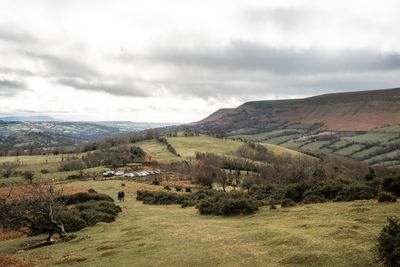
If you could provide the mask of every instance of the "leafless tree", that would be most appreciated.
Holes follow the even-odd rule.
[[[13,173],[18,166],[20,166],[20,162],[17,160],[18,161],[10,162],[5,162],[2,164],[1,165],[1,173],[4,178],[9,178]]]
[[[7,195],[0,196],[0,226],[6,229],[16,230],[31,235],[45,233],[49,234],[47,240],[51,241],[53,234],[57,232],[62,240],[65,236],[65,231],[64,226],[59,219],[59,215],[62,210],[65,210],[65,204],[60,200],[61,190],[55,190],[51,185],[35,184],[26,187],[22,190],[18,190],[18,192],[14,192],[11,186]]]

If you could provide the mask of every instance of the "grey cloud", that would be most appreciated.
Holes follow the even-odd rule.
[[[29,51],[24,53],[30,57],[34,60],[38,60],[44,64],[49,76],[72,77],[83,77],[100,76],[100,73],[94,68],[87,63],[76,60],[72,58],[67,58],[67,56],[58,56],[50,54],[42,53],[37,53]]]
[[[57,79],[56,83],[66,86],[81,90],[94,91],[100,91],[108,93],[113,95],[120,96],[124,96],[145,97],[150,96],[151,90],[148,90],[150,85],[144,82],[131,82],[109,81],[106,82],[102,81],[97,81],[78,79],[63,78],[61,79]]]
[[[260,44],[245,42],[234,42],[220,51],[203,49],[200,47],[194,50],[187,50],[171,48],[167,50],[161,48],[155,49],[147,55],[122,54],[118,59],[132,63],[144,61],[150,64],[163,64],[172,71],[168,78],[157,82],[164,85],[173,93],[185,96],[195,96],[207,99],[232,97],[240,99],[255,99],[273,95],[281,97],[300,96],[343,90],[358,90],[399,86],[398,75],[400,71],[400,54],[394,52],[386,53],[370,50],[350,50],[331,52],[316,49],[298,50],[286,48],[274,48]]]
[[[298,50],[286,48],[275,48],[255,43],[235,41],[220,51],[216,50],[212,51],[200,48],[195,51],[171,49],[167,50],[163,49],[155,50],[144,58],[149,61],[161,62],[179,67],[186,66],[196,66],[211,69],[219,69],[223,68],[233,70],[238,70],[242,69],[251,71],[260,70],[282,74],[303,73],[303,74],[356,71],[389,70],[400,69],[400,54],[394,52],[390,53],[383,53],[378,51],[364,50],[350,50],[335,52],[334,53],[316,49]],[[131,59],[134,60],[139,56],[126,55],[127,60]]]
[[[0,96],[15,96],[17,93],[18,92],[26,89],[26,85],[24,83],[17,81],[10,80],[4,79],[0,79]]]
[[[32,35],[15,27],[13,24],[13,26],[9,26],[1,25],[0,28],[0,40],[4,42],[16,44],[20,44],[25,45],[31,43],[35,43],[39,40]]]
[[[5,74],[15,74],[21,76],[31,76],[35,75],[35,73],[31,71],[17,68],[1,67],[0,68],[0,73]]]
[[[256,24],[264,25],[269,22],[273,27],[280,27],[280,29],[288,31],[296,29],[305,24],[315,17],[315,11],[307,7],[303,7],[299,8],[254,8],[248,9],[243,11],[243,22],[251,24],[249,25]]]

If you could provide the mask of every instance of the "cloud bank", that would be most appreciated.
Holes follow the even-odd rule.
[[[0,114],[46,113],[68,119],[97,120],[168,121],[186,122],[198,120],[219,108],[233,106],[252,100],[302,97],[325,93],[398,87],[400,70],[400,36],[396,34],[400,19],[396,12],[400,7],[399,1],[377,1],[339,0],[328,4],[310,0],[258,1],[215,1],[173,0],[169,1],[151,0],[143,2],[101,0],[84,2],[76,0],[44,1],[3,0],[0,11]]]

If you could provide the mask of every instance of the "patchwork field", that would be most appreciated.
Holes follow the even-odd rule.
[[[333,153],[354,158],[369,164],[374,165],[399,166],[398,161],[400,154],[400,126],[397,125],[374,129],[373,131],[367,132],[320,132],[308,131],[293,125],[288,128],[250,135],[233,135],[229,138],[259,141],[272,144],[278,144],[284,147],[301,151],[307,151],[327,153]]]
[[[274,210],[263,208],[254,215],[233,217],[200,216],[195,208],[181,208],[177,206],[160,206],[144,205],[136,201],[134,192],[138,189],[154,189],[162,188],[133,182],[127,182],[126,192],[130,192],[125,202],[121,204],[123,211],[113,223],[102,223],[90,228],[84,229],[76,233],[78,237],[72,241],[25,251],[21,251],[31,241],[45,238],[45,236],[22,238],[0,242],[0,255],[10,255],[32,261],[35,266],[375,266],[373,250],[376,236],[386,221],[386,217],[400,213],[400,203],[378,204],[376,200],[339,203],[312,204]],[[89,188],[115,196],[121,188],[121,181],[83,181],[66,184],[70,188],[85,190]]]

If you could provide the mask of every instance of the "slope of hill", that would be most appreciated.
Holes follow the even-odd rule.
[[[180,157],[178,157],[167,150],[165,145],[155,140],[149,140],[138,143],[153,159],[159,160],[167,162],[173,161],[188,160],[195,157],[196,152],[207,153],[214,153],[222,155],[232,155],[244,143],[236,140],[226,140],[209,136],[202,136],[184,137],[178,136],[180,137],[167,137],[168,141],[176,150]],[[297,151],[287,148],[271,144],[264,143],[263,145],[269,150],[279,155],[286,154],[295,157],[308,156]]]
[[[400,89],[381,90],[331,94],[300,99],[288,100],[248,102],[236,108],[219,110],[202,121],[192,124],[201,130],[208,132],[223,133],[233,139],[243,139],[279,145],[303,151],[331,153],[348,156],[372,165],[400,166]]]
[[[369,131],[373,129],[387,125],[400,124],[400,89],[388,89],[382,90],[329,94],[300,99],[269,101],[261,101],[249,102],[233,109],[221,109],[200,122],[196,123],[201,129],[214,131],[217,130],[229,133],[240,130],[257,131],[280,128],[295,123],[316,124],[320,124],[322,129],[338,131]]]

